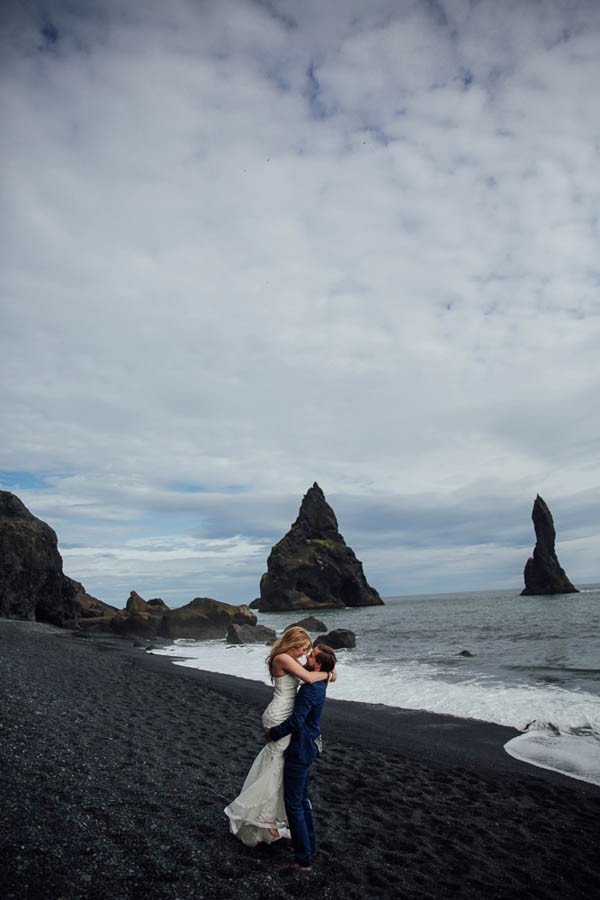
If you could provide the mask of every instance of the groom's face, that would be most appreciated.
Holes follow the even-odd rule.
[[[320,671],[321,667],[320,663],[316,660],[315,656],[317,652],[317,650],[313,648],[309,654],[308,654],[305,667],[310,671]]]

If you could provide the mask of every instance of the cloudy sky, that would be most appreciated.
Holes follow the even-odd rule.
[[[576,584],[600,581],[600,105],[600,3],[588,0],[169,0],[3,0],[1,18],[2,157],[0,487],[15,493],[57,532],[66,572],[98,597],[122,607],[131,589],[177,606],[201,595],[241,603],[255,598],[270,549],[294,521],[303,495],[316,479],[337,514],[341,532],[363,562],[368,581],[384,595],[521,587],[523,567],[533,546],[532,503],[539,492],[554,513],[559,561]]]

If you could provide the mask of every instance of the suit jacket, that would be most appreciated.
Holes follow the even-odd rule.
[[[290,743],[285,752],[286,760],[304,765],[310,766],[317,755],[317,747],[315,741],[320,736],[320,719],[326,697],[326,680],[311,684],[303,683],[298,692],[292,713],[288,718],[278,725],[271,728],[269,733],[273,740],[278,740],[288,734],[292,735]]]

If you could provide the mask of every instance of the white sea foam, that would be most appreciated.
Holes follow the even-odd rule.
[[[388,598],[383,606],[321,611],[325,629],[350,628],[358,636],[355,650],[339,652],[339,679],[330,689],[331,697],[403,708],[424,710],[499,723],[524,731],[533,720],[552,722],[559,733],[527,738],[509,746],[529,763],[566,772],[573,777],[600,781],[594,757],[600,745],[600,653],[597,636],[600,619],[600,588],[594,587],[577,595],[545,597],[523,597],[515,590]],[[265,661],[268,649],[265,645],[227,646],[222,640],[201,643],[181,642],[164,652],[184,665],[269,682]],[[260,622],[280,632],[292,618],[282,613],[260,613]]]
[[[396,667],[389,671],[381,671],[377,665],[368,676],[358,667],[345,667],[343,663],[339,666],[340,680],[339,690],[344,699],[383,704],[412,709],[418,709],[493,722],[523,730],[534,718],[552,721],[562,731],[589,728],[600,731],[600,705],[596,696],[582,691],[574,691],[551,685],[545,686],[526,684],[501,684],[484,676],[450,682],[439,678],[435,667],[423,664],[410,666]]]
[[[600,739],[597,735],[565,734],[554,735],[547,732],[535,732],[521,735],[506,743],[504,748],[509,755],[524,762],[560,773],[594,784],[600,785]]]
[[[557,685],[503,684],[480,674],[457,681],[441,680],[436,666],[417,662],[391,664],[391,660],[361,660],[349,653],[340,652],[338,659],[338,681],[329,688],[329,695],[334,698],[411,709],[418,709],[497,723],[523,730],[535,719],[551,722],[562,733],[558,738],[545,735],[526,734],[507,745],[507,752],[532,764],[562,772],[576,778],[600,784],[600,704],[596,695],[580,690],[569,690]],[[221,641],[195,642],[180,641],[170,647],[156,652],[173,657],[177,664],[270,683],[265,663],[268,648],[262,645],[228,646]],[[583,729],[597,734],[572,734]]]

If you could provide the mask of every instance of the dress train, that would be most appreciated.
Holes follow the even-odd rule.
[[[241,792],[224,810],[230,821],[230,829],[246,846],[255,846],[260,842],[270,843],[279,838],[270,835],[268,829],[278,829],[280,836],[289,835],[283,793],[284,752],[292,737],[288,735],[276,742],[268,742],[256,757],[244,782]],[[271,727],[284,721],[292,712],[296,696],[298,681],[294,676],[287,674],[274,679],[274,696],[262,716],[263,727]]]

